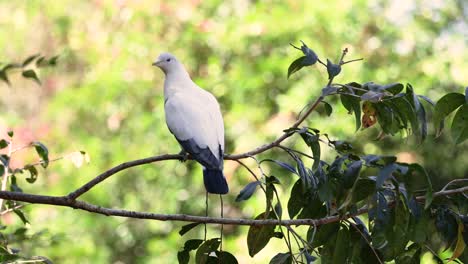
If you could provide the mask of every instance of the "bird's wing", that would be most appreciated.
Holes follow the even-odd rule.
[[[176,93],[166,101],[165,106],[166,121],[169,129],[188,152],[193,152],[190,154],[202,153],[204,149],[209,149],[211,153],[218,161],[222,161],[221,154],[219,149],[224,146],[224,140],[219,139],[219,127],[223,126],[221,114],[219,112],[219,108],[214,108],[212,102],[208,101],[206,96],[200,94],[182,93]],[[206,166],[203,162],[199,160],[202,164]],[[187,142],[185,145],[181,142]],[[211,161],[211,158],[206,159]]]

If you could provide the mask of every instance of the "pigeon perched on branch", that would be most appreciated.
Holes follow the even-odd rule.
[[[229,190],[223,171],[224,139],[224,125],[219,105],[215,97],[210,93],[201,88],[193,82],[183,65],[179,62],[175,56],[169,53],[162,53],[153,64],[161,69],[165,75],[164,89],[165,115],[168,128],[178,141],[185,152],[189,153],[193,158],[203,166],[203,170],[204,184],[207,192],[217,194],[226,194]]]

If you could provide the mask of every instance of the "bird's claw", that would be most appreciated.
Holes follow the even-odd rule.
[[[182,151],[178,154],[181,155],[180,162],[184,162],[187,161],[188,157],[189,157],[189,153],[184,150],[180,150]]]

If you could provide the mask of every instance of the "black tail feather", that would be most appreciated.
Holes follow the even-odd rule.
[[[218,169],[210,169],[206,168],[203,170],[204,182],[205,187],[207,191],[207,192],[215,194],[224,194],[228,193],[229,190],[227,182],[223,174],[222,170]]]

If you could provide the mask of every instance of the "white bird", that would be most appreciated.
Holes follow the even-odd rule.
[[[175,137],[182,147],[184,151],[188,153],[203,166],[204,184],[207,192],[217,194],[226,194],[229,190],[223,171],[224,139],[224,125],[219,105],[215,97],[210,93],[202,89],[192,81],[188,73],[182,64],[177,60],[175,56],[169,53],[162,53],[153,64],[161,69],[165,73],[164,92],[164,103],[166,122],[170,131]]]

